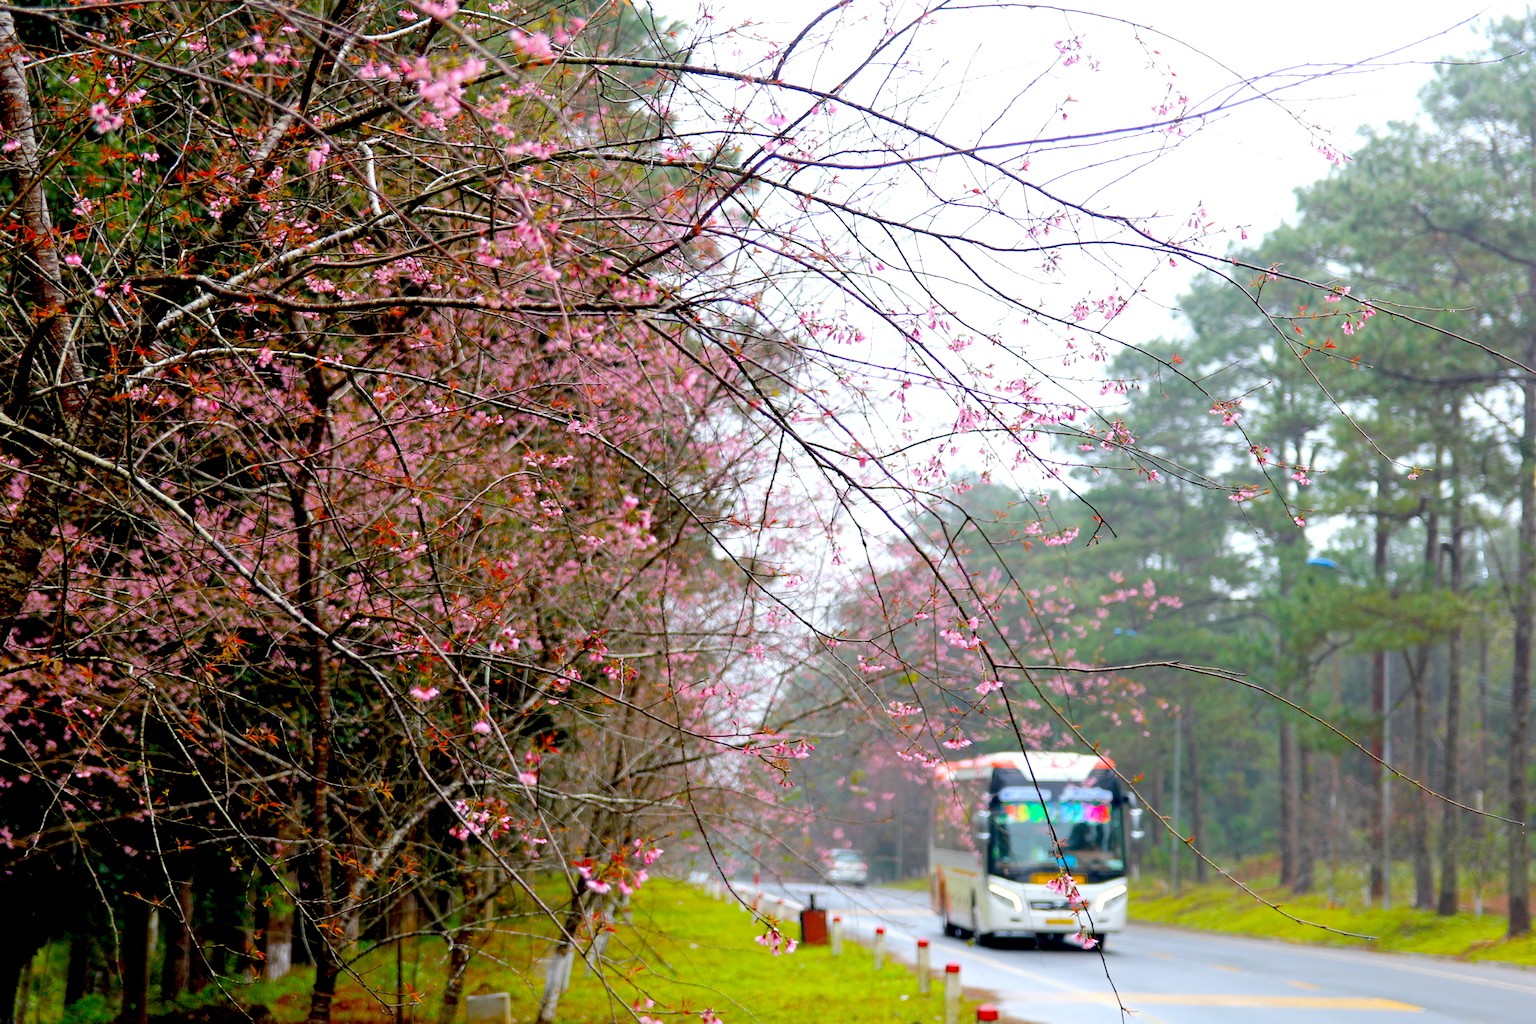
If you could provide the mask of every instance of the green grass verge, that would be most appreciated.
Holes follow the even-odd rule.
[[[1372,908],[1339,904],[1320,894],[1295,895],[1275,885],[1259,883],[1252,886],[1262,897],[1281,906],[1284,912],[1311,924],[1297,924],[1230,885],[1185,886],[1179,894],[1155,895],[1151,885],[1143,884],[1132,892],[1131,916],[1136,921],[1299,942],[1522,964],[1536,964],[1536,936],[1510,940],[1505,937],[1506,923],[1500,915],[1464,913],[1446,917],[1408,907]],[[1339,932],[1375,937],[1370,939],[1355,938]]]
[[[631,1021],[630,1006],[665,1024],[698,1024],[706,1008],[729,1024],[789,1024],[811,1019],[851,1024],[933,1024],[942,1020],[942,979],[936,979],[930,996],[918,995],[915,975],[907,965],[890,960],[876,973],[871,951],[849,940],[838,958],[826,946],[800,947],[793,953],[776,957],[755,941],[765,928],[733,905],[717,902],[681,883],[656,880],[636,896],[630,922],[618,924],[607,951],[610,965],[599,978],[578,962],[557,1014],[561,1024]],[[548,929],[523,923],[498,929],[469,970],[464,993],[509,992],[515,1022],[535,1020],[542,981],[537,959],[549,951]],[[393,945],[363,958],[356,966],[365,984],[346,978],[338,990],[333,1019],[344,1024],[393,1022],[396,1011],[384,1004],[397,988]],[[402,949],[406,990],[415,989],[404,1018],[412,1024],[436,1024],[445,952],[441,941]],[[266,1005],[281,1024],[302,1021],[308,1002],[306,974],[285,980],[278,991],[261,984],[244,987],[241,1001]],[[966,1001],[960,1019],[975,1019],[975,1002]],[[783,927],[786,936],[799,937],[797,920]],[[386,993],[383,1003],[367,992]]]

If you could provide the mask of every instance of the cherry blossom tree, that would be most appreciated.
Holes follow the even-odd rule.
[[[297,926],[316,961],[309,1020],[321,1024],[369,928],[416,900],[448,945],[445,1015],[482,926],[513,891],[551,921],[555,962],[601,961],[605,925],[680,829],[710,833],[734,813],[720,791],[782,791],[814,744],[785,684],[791,661],[829,650],[844,685],[823,703],[880,724],[907,759],[933,758],[966,739],[967,722],[891,715],[891,704],[962,695],[976,716],[1028,743],[1097,670],[1073,648],[1094,626],[1061,582],[1026,583],[976,554],[996,546],[925,527],[977,478],[1061,493],[1069,466],[1098,463],[1151,484],[1158,472],[1112,409],[1116,386],[1092,378],[1139,278],[1171,262],[1217,267],[1203,214],[1137,218],[1062,176],[1182,143],[1209,117],[1266,91],[1262,81],[1192,102],[1142,27],[1102,23],[1145,49],[1156,108],[1131,123],[1066,108],[1072,77],[1095,73],[1092,47],[1050,9],[831,6],[788,42],[764,51],[748,28],[670,26],[625,3],[408,2],[228,3],[0,9],[0,134],[12,299],[0,312],[8,378],[0,411],[0,696],[4,702],[0,892],[8,897],[90,877],[132,971],[147,980],[149,911],[174,921],[188,961],[205,918],[192,881],[233,866],[265,887],[266,969],[279,974]],[[964,17],[1043,29],[1032,85],[962,124],[936,109],[921,53],[927,33]],[[1016,523],[1031,544],[1073,543],[1068,517],[1044,506]],[[1120,268],[1085,294],[1069,276],[1083,253]],[[827,595],[855,587],[869,596],[854,624]],[[147,1013],[148,983],[125,988],[124,1019]],[[10,986],[32,947],[11,942],[0,975]],[[533,882],[561,872],[565,901],[550,904]],[[552,972],[540,1019],[555,1015],[559,972]],[[1010,704],[1005,677],[1037,688]],[[917,673],[926,682],[906,696],[891,682]],[[1025,127],[1013,107],[1048,115]]]

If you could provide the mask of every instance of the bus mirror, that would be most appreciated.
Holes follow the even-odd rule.
[[[1129,812],[1131,826],[1130,837],[1134,840],[1140,840],[1145,837],[1146,833],[1142,826],[1142,821],[1143,809],[1140,807],[1130,807]]]
[[[990,839],[990,813],[985,810],[977,812],[974,816],[972,822],[975,838],[978,842],[985,843]]]

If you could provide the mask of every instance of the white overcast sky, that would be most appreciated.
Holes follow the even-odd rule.
[[[1418,89],[1431,77],[1433,61],[1475,53],[1485,45],[1482,29],[1492,20],[1526,14],[1526,3],[1424,2],[1381,0],[1291,0],[1278,4],[1245,4],[1208,0],[1097,0],[1051,14],[1015,10],[989,22],[973,11],[951,15],[926,34],[927,60],[950,59],[976,77],[980,97],[976,109],[1035,73],[1044,31],[1053,39],[1079,34],[1085,53],[1100,58],[1098,71],[1079,66],[1058,73],[1059,83],[1085,113],[1123,103],[1127,119],[1148,117],[1146,58],[1130,41],[1130,30],[1093,16],[1119,17],[1163,34],[1143,33],[1179,76],[1178,84],[1196,101],[1240,78],[1256,78],[1286,69],[1336,72],[1286,92],[1285,107],[1255,103],[1202,128],[1196,142],[1129,175],[1112,198],[1120,213],[1180,217],[1202,204],[1211,221],[1229,233],[1209,239],[1207,247],[1219,252],[1242,237],[1256,239],[1294,214],[1293,190],[1327,174],[1331,164],[1317,149],[1321,140],[1346,153],[1359,143],[1358,128],[1416,116]],[[825,0],[703,0],[716,30],[750,21],[762,36],[785,40],[829,5]],[[1169,311],[1189,281],[1188,273],[1176,273],[1148,281],[1148,302],[1120,330],[1144,336],[1180,331]],[[693,25],[705,24],[696,0],[657,0],[658,10]],[[908,6],[912,0],[853,0],[843,18]],[[952,115],[959,122],[967,112],[966,99],[954,99]],[[1000,69],[995,62],[1016,55],[1015,66]],[[1014,29],[1032,38],[998,40]],[[953,138],[965,136],[965,127],[957,123]],[[851,31],[849,48],[862,47]]]
[[[1087,8],[1142,21],[1217,59],[1243,75],[1254,76],[1297,65],[1323,67],[1370,62],[1370,67],[1318,81],[1301,89],[1288,104],[1294,113],[1325,128],[1346,152],[1358,143],[1358,129],[1416,117],[1419,88],[1431,78],[1433,61],[1469,56],[1487,46],[1483,28],[1493,21],[1527,14],[1527,3],[1427,2],[1376,0],[1287,0],[1283,3],[1259,5],[1191,0],[1115,2],[1085,4]],[[1255,111],[1255,116],[1234,115],[1220,126],[1221,143],[1241,162],[1242,175],[1223,174],[1225,164],[1213,161],[1209,177],[1191,175],[1187,185],[1201,194],[1215,218],[1252,225],[1261,233],[1276,226],[1294,213],[1293,190],[1327,174],[1329,164],[1271,117]],[[1192,75],[1212,72],[1191,55],[1177,58]]]
[[[1047,180],[1057,193],[1114,213],[1176,225],[1196,207],[1223,230],[1201,244],[1219,255],[1243,238],[1254,242],[1294,214],[1294,190],[1328,175],[1332,167],[1319,142],[1347,153],[1359,144],[1359,128],[1417,117],[1419,89],[1431,78],[1436,61],[1464,58],[1483,49],[1489,22],[1526,14],[1526,3],[1470,3],[1457,0],[1294,0],[1265,4],[1207,0],[1092,0],[1077,12],[979,0],[953,0],[950,14],[924,33],[918,65],[935,68],[937,86],[904,110],[928,121],[942,117],[947,141],[974,139],[977,125],[987,128],[989,141],[1039,138],[1070,131],[1145,123],[1166,79],[1148,72],[1148,55],[1129,29],[1094,15],[1136,23],[1195,104],[1242,81],[1287,73],[1299,84],[1284,93],[1283,104],[1253,103],[1203,124],[1188,142],[1153,158],[1104,162],[1102,152],[1085,147],[1035,159],[1030,180]],[[1038,310],[1129,287],[1144,296],[1103,332],[1130,344],[1186,333],[1175,309],[1194,272],[1182,266],[1144,276],[1128,265],[1076,267],[1053,280],[1022,280],[1015,295]],[[828,0],[704,0],[705,18],[697,0],[653,0],[661,14],[716,32],[714,49],[700,45],[694,59],[747,70],[755,52],[751,35],[785,41],[828,6]],[[833,27],[817,57],[800,56],[789,77],[818,74],[836,81],[869,45],[871,23],[878,30],[883,11],[912,7],[924,0],[851,0],[851,6],[823,25]],[[1055,41],[1080,35],[1084,53],[1099,58],[1098,66],[1059,67]],[[952,416],[947,395],[932,395],[920,418]],[[889,216],[903,198],[900,188],[878,199]],[[954,305],[985,318],[988,299]],[[755,24],[743,35],[721,38],[719,32],[747,21]],[[1018,312],[1004,309],[999,322],[1018,333]],[[1068,383],[1092,395],[1095,378]],[[1060,339],[1030,341],[1032,355]],[[1071,122],[1062,129],[1059,111],[1070,110]],[[1106,273],[1104,283],[1088,281],[1098,269]],[[1090,170],[1066,173],[1078,160]]]

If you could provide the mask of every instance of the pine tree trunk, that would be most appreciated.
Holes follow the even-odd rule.
[[[1412,830],[1410,838],[1415,885],[1414,906],[1421,910],[1433,910],[1435,905],[1435,888],[1430,853],[1430,796],[1423,788],[1414,788],[1410,796]],[[1413,770],[1415,778],[1426,785],[1430,772],[1428,709],[1426,679],[1430,657],[1429,648],[1422,648],[1413,662],[1411,692],[1414,739]]]
[[[1371,802],[1373,809],[1368,874],[1372,901],[1381,902],[1387,898],[1389,881],[1388,874],[1389,866],[1385,869],[1379,851],[1388,849],[1390,825],[1385,787],[1381,782],[1385,770],[1380,763],[1384,758],[1390,711],[1386,702],[1387,676],[1387,656],[1384,650],[1372,652],[1372,691],[1373,733],[1371,741],[1373,759],[1369,764],[1368,776],[1378,797]],[[1387,513],[1388,468],[1384,462],[1378,469],[1373,557],[1373,579],[1378,586],[1386,584],[1389,535]]]
[[[1450,636],[1447,649],[1448,660],[1445,723],[1445,758],[1439,788],[1441,794],[1447,801],[1460,802],[1459,762],[1460,758],[1460,708],[1462,632],[1458,627]],[[1459,808],[1448,803],[1443,806],[1439,839],[1440,880],[1436,909],[1438,915],[1449,916],[1457,912],[1460,901],[1459,865],[1461,813]]]
[[[1286,717],[1282,709],[1278,734],[1279,756],[1279,785],[1280,879],[1280,885],[1287,887],[1294,886],[1297,880],[1297,807],[1295,727]]]
[[[1448,636],[1445,708],[1445,755],[1439,790],[1448,803],[1443,807],[1439,837],[1440,882],[1436,910],[1440,916],[1455,915],[1459,906],[1459,866],[1461,811],[1452,804],[1460,801],[1460,710],[1462,679],[1463,630],[1458,622]],[[1448,586],[1453,597],[1459,597],[1463,587],[1463,541],[1465,528],[1460,459],[1458,450],[1453,452],[1450,466],[1451,526],[1446,550],[1449,560]],[[1452,403],[1453,436],[1459,438],[1461,434],[1460,399]]]
[[[1519,443],[1520,455],[1519,492],[1520,509],[1515,596],[1509,740],[1507,816],[1517,822],[1525,822],[1528,812],[1529,716],[1533,629],[1532,573],[1536,566],[1536,477],[1536,379],[1528,375],[1522,379],[1523,405],[1523,428]],[[1524,825],[1510,825],[1507,872],[1508,910],[1507,920],[1509,937],[1523,936],[1531,932],[1531,913],[1529,883],[1529,837]],[[1536,358],[1536,343],[1526,346],[1527,366]],[[1532,298],[1536,301],[1536,269],[1532,269]]]
[[[1315,856],[1314,841],[1316,834],[1316,817],[1312,810],[1312,783],[1311,758],[1297,735],[1296,740],[1296,806],[1294,819],[1295,873],[1292,890],[1298,894],[1311,892],[1315,885]]]
[[[1206,840],[1204,829],[1202,789],[1200,767],[1200,745],[1197,724],[1191,708],[1185,708],[1185,715],[1189,720],[1186,727],[1186,750],[1188,767],[1191,833],[1195,838],[1195,845],[1205,849],[1202,845]],[[1193,868],[1196,884],[1206,884],[1209,879],[1209,870],[1205,859],[1197,857]]]

